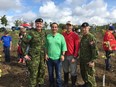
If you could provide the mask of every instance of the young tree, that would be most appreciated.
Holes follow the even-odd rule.
[[[46,21],[44,24],[45,29],[47,29],[48,25]]]
[[[5,15],[3,16],[2,16],[0,20],[1,20],[1,24],[5,26],[6,26],[8,25],[8,21],[6,17],[6,15]]]
[[[34,24],[32,20],[30,23],[31,28],[34,28]]]
[[[23,21],[17,20],[16,19],[14,23],[16,27],[20,26],[22,22]]]

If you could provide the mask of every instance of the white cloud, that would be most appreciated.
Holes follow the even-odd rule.
[[[21,18],[25,21],[30,21],[28,22],[35,20],[35,17],[36,19],[37,15],[31,11],[29,11],[21,15]]]
[[[27,12],[21,15],[15,16],[7,16],[8,24],[7,28],[8,27],[14,26],[14,21],[16,20],[20,20],[28,22],[34,21],[37,17],[38,16],[34,13],[30,11]]]
[[[33,0],[36,2],[43,2],[50,1],[52,0]]]
[[[4,15],[2,14],[6,14],[6,11],[1,11],[0,9],[0,17]]]
[[[108,4],[102,0],[90,0],[92,1],[87,3],[86,4],[86,0],[65,0],[65,1],[61,3],[63,4],[57,5],[52,1],[49,1],[45,3],[40,7],[39,12],[40,16],[48,20],[50,19],[50,20],[58,22],[65,23],[70,20],[71,21],[73,22],[71,23],[77,24],[81,24],[81,23],[86,21],[90,23],[91,24],[96,24],[101,25],[106,24],[112,21],[113,22],[114,22],[113,18],[116,18],[116,9],[111,11],[110,13],[108,9]],[[84,1],[85,3],[83,3]]]
[[[83,4],[84,1],[85,3],[85,0],[65,0],[65,2],[64,3],[73,7],[73,6],[77,6]]]
[[[30,9],[29,7],[23,6],[22,5],[24,4],[20,2],[24,0],[0,0],[0,16],[7,13],[6,10],[11,10],[12,8],[14,12],[14,15],[12,19],[13,20],[17,19],[21,19],[22,18],[23,20],[30,21],[34,20],[38,17],[42,17],[45,21],[49,22],[53,22],[66,23],[68,21],[70,21],[75,24],[80,24],[86,21],[87,22],[89,22],[91,24],[95,23],[93,24],[101,25],[106,24],[112,22],[116,22],[116,6],[112,6],[109,11],[108,5],[109,7],[109,3],[105,2],[105,0],[63,0],[62,2],[58,2],[58,0],[56,4],[55,0],[32,0],[35,1],[41,6],[38,6],[38,13],[32,11],[35,11],[35,9]],[[31,8],[34,8],[32,5]],[[19,13],[17,14],[15,14],[15,13]],[[36,9],[36,6],[35,7]],[[22,8],[24,9],[21,9]],[[26,12],[23,12],[24,11]]]
[[[34,13],[30,11],[27,12],[22,14],[20,14],[16,16],[6,16],[9,24],[8,27],[14,26],[14,22],[15,20],[19,20],[29,22],[36,20],[34,19],[37,18],[37,15]]]
[[[51,18],[56,16],[58,14],[58,10],[59,10],[55,4],[53,3],[55,2],[50,1],[48,2],[47,2],[42,6],[41,6],[39,10],[40,16],[47,18]]]
[[[116,19],[116,9],[114,9],[110,14],[109,16],[112,18]]]
[[[20,9],[22,6],[20,1],[22,0],[0,0],[0,10],[5,10],[14,9],[17,10],[15,9]]]

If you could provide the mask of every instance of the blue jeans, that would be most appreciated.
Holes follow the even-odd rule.
[[[10,62],[10,47],[5,47],[4,45],[4,50],[5,58],[5,62]]]
[[[111,68],[110,60],[111,58],[110,53],[111,55],[112,51],[106,51],[106,60],[105,58],[106,70],[107,70]]]
[[[48,69],[49,77],[50,87],[54,87],[54,81],[55,83],[54,78],[54,70],[55,68],[56,80],[56,87],[62,87],[61,74],[61,63],[60,59],[56,60],[53,60],[49,58],[49,60],[47,62]]]

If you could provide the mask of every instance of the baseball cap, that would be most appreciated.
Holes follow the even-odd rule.
[[[36,22],[43,22],[43,19],[41,18],[39,18],[34,21]]]
[[[109,26],[109,30],[114,30],[116,28],[113,26]]]
[[[86,22],[85,22],[80,26],[82,27],[86,27],[90,25]]]
[[[67,21],[66,25],[72,26],[71,21]]]

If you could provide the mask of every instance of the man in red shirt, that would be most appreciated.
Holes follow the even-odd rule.
[[[79,37],[76,33],[72,31],[73,27],[72,24],[68,23],[66,25],[67,31],[63,33],[63,35],[65,39],[67,46],[67,50],[65,54],[65,58],[62,64],[63,65],[64,77],[64,87],[68,87],[69,72],[69,70],[70,70],[72,85],[72,87],[76,87],[75,82],[76,84],[77,74],[77,60],[79,49],[79,41],[80,41]]]
[[[111,57],[110,53],[111,54],[115,49],[116,51],[116,40],[113,34],[115,28],[113,27],[115,26],[109,26],[109,28],[106,32],[104,36],[103,43],[103,47],[106,53],[106,58],[108,59],[105,59],[106,69],[107,70],[109,71],[111,67],[110,61]]]

